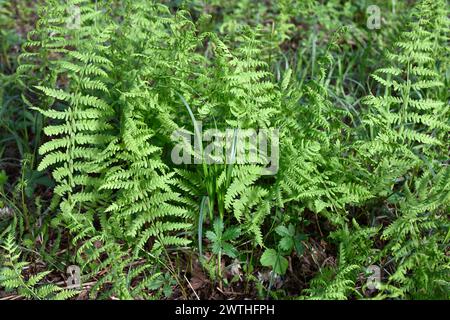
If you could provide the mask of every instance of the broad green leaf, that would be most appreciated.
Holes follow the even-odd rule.
[[[288,267],[288,260],[280,254],[280,253],[273,249],[267,249],[263,254],[261,257],[260,261],[262,265],[268,267],[272,267],[273,271],[278,274],[281,275],[285,274],[286,271]]]
[[[227,229],[226,229],[222,236],[222,240],[225,241],[229,241],[235,239],[239,237],[241,233],[241,229],[237,227],[231,227]]]

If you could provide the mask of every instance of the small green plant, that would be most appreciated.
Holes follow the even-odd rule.
[[[43,284],[42,282],[52,271],[45,271],[26,277],[24,274],[24,270],[28,269],[31,264],[25,261],[20,261],[21,252],[18,246],[17,246],[12,232],[9,232],[3,245],[1,246],[4,252],[0,267],[0,287],[4,287],[9,292],[16,293],[24,298],[30,299],[47,300],[66,300],[75,297],[78,293],[77,291],[65,289],[52,284]]]
[[[279,242],[279,247],[286,255],[290,255],[293,250],[300,256],[304,253],[304,247],[302,241],[307,239],[306,235],[299,233],[295,230],[295,226],[291,223],[288,227],[282,226],[275,227],[275,231],[281,238]]]
[[[277,250],[268,248],[270,249],[265,250],[260,259],[261,265],[269,267],[271,267],[275,273],[279,275],[283,275],[285,274],[288,267],[288,260],[283,256],[282,251]]]
[[[220,278],[222,278],[222,272],[221,268],[222,264],[222,256],[227,256],[231,258],[236,258],[238,255],[238,249],[231,243],[240,237],[241,233],[241,229],[238,227],[228,227],[224,232],[224,225],[223,221],[218,217],[214,222],[213,227],[213,231],[207,231],[206,236],[211,242],[211,247],[212,253],[217,256],[217,273]]]
[[[302,255],[304,251],[304,247],[302,241],[307,239],[306,235],[297,232],[294,225],[291,222],[287,227],[283,225],[278,226],[274,230],[277,236],[278,240],[278,244],[276,249],[271,249],[269,248],[265,250],[260,259],[261,264],[267,267],[271,267],[274,272],[279,275],[285,275],[288,265],[288,261],[286,257],[291,255],[294,250],[298,256]]]

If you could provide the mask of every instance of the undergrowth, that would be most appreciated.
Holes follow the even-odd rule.
[[[411,3],[392,1],[246,1],[54,0],[38,1],[0,1],[0,299],[172,299],[176,298],[369,299],[447,299],[449,295],[450,116],[449,101],[448,6],[445,0],[421,0]],[[381,9],[380,29],[367,28],[367,6],[375,4]],[[261,152],[251,129],[270,133],[268,152]],[[80,267],[81,286],[70,286],[68,266]],[[381,277],[374,287],[369,284],[368,266],[379,268]],[[214,145],[219,152],[203,156]]]

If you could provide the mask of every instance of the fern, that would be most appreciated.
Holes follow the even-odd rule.
[[[57,184],[55,191],[62,200],[60,207],[63,220],[74,237],[71,241],[78,246],[76,259],[91,276],[108,268],[111,274],[98,281],[96,288],[103,288],[116,279],[121,279],[107,292],[125,299],[145,294],[142,290],[149,287],[137,285],[135,291],[126,280],[128,269],[151,241],[157,241],[154,251],[170,246],[186,246],[189,242],[186,235],[179,235],[190,228],[189,213],[183,206],[178,194],[170,189],[175,182],[160,158],[159,148],[151,143],[152,134],[145,123],[148,111],[130,101],[137,99],[142,104],[151,93],[150,88],[144,90],[145,79],[149,72],[149,68],[142,68],[141,73],[135,76],[135,82],[123,82],[121,87],[114,85],[128,77],[129,63],[139,62],[146,53],[139,43],[131,47],[117,36],[112,43],[111,33],[117,30],[114,22],[107,17],[95,18],[100,14],[100,10],[83,1],[77,1],[82,13],[89,18],[82,19],[81,29],[63,46],[70,46],[74,49],[64,51],[58,60],[51,65],[71,81],[66,88],[36,87],[46,96],[56,101],[51,109],[34,108],[53,122],[43,130],[51,139],[39,149],[44,156],[39,167],[40,170],[52,169],[53,176]],[[129,22],[135,17],[143,29],[152,21],[137,11],[142,7],[142,3],[127,2],[125,14]],[[131,50],[136,60],[123,61],[123,53]],[[123,27],[138,34],[133,23],[125,22]],[[149,10],[162,12],[161,8],[155,5]],[[147,267],[137,272],[136,276],[145,271]],[[122,264],[115,264],[115,260],[122,260]],[[161,18],[158,25],[164,26]],[[101,228],[95,227],[98,220]],[[146,277],[139,280],[147,283]],[[60,21],[51,19],[52,24]],[[102,243],[102,248],[98,248],[98,243]],[[109,205],[104,201],[109,198]]]
[[[349,116],[348,112],[338,108],[331,103],[324,82],[327,75],[327,69],[332,63],[333,59],[329,51],[317,62],[320,72],[318,76],[305,84],[296,79],[292,79],[292,71],[287,70],[281,84],[283,107],[282,116],[279,121],[279,125],[283,130],[280,136],[282,157],[276,183],[273,188],[277,205],[281,207],[296,203],[303,209],[308,209],[314,212],[323,214],[336,224],[343,224],[345,219],[344,213],[346,205],[356,205],[364,202],[372,197],[372,193],[364,186],[363,177],[357,174],[364,172],[355,158],[351,156],[351,149],[346,143],[350,136],[351,130],[342,121],[345,116]],[[334,46],[340,35],[338,33],[336,37],[329,45],[329,50]],[[351,176],[344,174],[351,168],[355,174]]]
[[[356,265],[350,265],[337,270],[327,269],[323,270],[321,274],[311,281],[312,288],[306,289],[304,290],[307,295],[300,297],[300,299],[323,300],[347,300],[349,293],[354,291],[355,281],[355,272],[360,268]]]
[[[445,31],[443,11],[436,8],[444,6],[443,1],[424,1],[419,3],[413,12],[409,26],[410,31],[403,32],[395,44],[396,53],[389,53],[387,57],[391,66],[379,69],[373,74],[373,78],[385,89],[383,94],[367,96],[365,100],[371,111],[364,123],[369,127],[378,129],[373,131],[373,139],[361,148],[369,156],[380,154],[396,156],[400,160],[408,160],[410,163],[423,155],[428,157],[432,156],[434,150],[445,150],[445,143],[448,139],[449,124],[448,119],[448,104],[435,95],[444,84],[436,68],[437,64],[436,52],[443,51],[442,35]]]
[[[317,2],[288,0],[261,2],[244,0],[163,2],[143,0],[105,1],[75,0],[51,0],[37,3],[39,20],[22,48],[17,75],[19,89],[4,100],[2,95],[17,78],[2,75],[1,105],[30,107],[37,114],[15,112],[6,116],[24,132],[24,147],[33,136],[33,145],[39,145],[41,175],[51,175],[56,186],[44,195],[54,196],[50,208],[42,213],[40,200],[36,200],[36,219],[27,222],[27,244],[45,237],[40,250],[47,257],[55,254],[62,240],[68,240],[67,259],[81,267],[83,280],[96,282],[89,294],[91,298],[150,299],[173,295],[172,286],[177,285],[184,298],[188,298],[172,260],[190,257],[196,240],[200,263],[222,287],[229,284],[226,272],[231,258],[244,265],[246,279],[255,279],[255,260],[290,279],[296,257],[303,259],[302,240],[328,236],[336,265],[322,266],[300,298],[306,299],[393,298],[445,297],[448,287],[448,209],[449,205],[448,134],[450,130],[448,100],[448,22],[446,1],[420,0],[408,18],[408,31],[401,33],[386,56],[369,65],[375,51],[385,49],[391,41],[387,28],[370,34],[359,28],[336,28],[342,21],[355,27],[362,22],[364,4],[338,1]],[[11,235],[5,243],[6,263],[0,274],[0,284],[28,299],[72,298],[73,293],[44,283],[49,271],[26,278],[19,248]],[[269,140],[272,155],[279,149],[281,155],[277,173],[268,171],[269,152],[254,154],[258,148],[249,129],[280,132]],[[24,161],[15,197],[2,212],[9,222],[8,207],[19,213],[13,202],[19,201],[27,216],[31,214],[22,188],[34,178],[33,165]],[[380,265],[387,274],[377,292],[365,293],[362,273],[370,263]],[[10,157],[9,146],[17,142],[19,154],[25,153],[16,133],[8,124],[0,153]],[[183,133],[179,143],[191,163],[173,163],[174,132]],[[373,92],[362,100],[365,107],[359,108],[366,72],[378,67],[368,84]],[[10,158],[1,161],[9,180],[0,189],[12,189]],[[73,8],[80,9],[80,26],[69,25]],[[223,151],[205,158],[205,154],[213,145]],[[54,233],[58,236],[49,253],[45,252]],[[44,126],[45,138],[40,142],[40,126]],[[232,282],[243,275],[238,270]],[[262,293],[263,282],[255,284]]]
[[[396,297],[421,299],[427,297],[432,298],[445,299],[449,288],[450,274],[448,269],[449,259],[445,252],[448,242],[448,211],[450,207],[450,187],[449,183],[450,171],[448,167],[443,169],[434,177],[427,173],[415,182],[415,191],[405,188],[405,198],[400,204],[400,216],[383,231],[383,239],[389,241],[385,249],[387,253],[391,255],[396,263],[395,270],[389,278],[389,283],[392,287],[387,287],[383,295],[384,297],[392,295]]]
[[[390,65],[377,71],[372,77],[381,85],[380,93],[368,96],[365,101],[369,106],[369,113],[363,122],[369,129],[372,139],[362,143],[359,151],[363,152],[372,173],[371,183],[375,192],[380,194],[399,207],[398,217],[383,232],[382,239],[389,241],[383,253],[391,255],[395,263],[394,270],[380,293],[380,297],[421,298],[425,296],[424,291],[430,297],[440,298],[448,288],[448,260],[445,254],[445,230],[449,228],[446,222],[448,214],[448,169],[446,162],[448,155],[449,108],[447,94],[443,94],[446,79],[442,68],[448,59],[448,53],[445,46],[445,38],[448,33],[448,20],[445,7],[445,1],[431,1],[423,0],[418,3],[410,16],[409,31],[403,32],[395,44],[396,52],[387,54]]]
[[[143,247],[150,237],[156,238],[160,246],[185,246],[190,242],[186,239],[175,237],[170,237],[165,234],[190,229],[191,224],[177,222],[176,219],[187,220],[190,213],[184,208],[180,200],[180,195],[172,191],[173,179],[173,174],[168,174],[167,169],[158,156],[159,149],[150,144],[151,133],[133,115],[137,110],[128,105],[123,112],[124,124],[122,140],[113,140],[100,157],[100,161],[105,161],[108,166],[100,190],[115,190],[115,199],[105,210],[106,214],[111,215],[104,227],[112,226],[115,230],[111,230],[120,239],[125,230],[125,236],[134,238],[140,235],[136,243],[138,248]],[[143,229],[144,225],[149,225]]]
[[[25,261],[20,261],[21,252],[18,246],[17,246],[12,232],[10,231],[8,234],[2,247],[5,252],[0,272],[0,287],[4,287],[8,291],[16,291],[16,293],[26,299],[49,300],[66,300],[75,297],[78,293],[77,291],[73,290],[64,289],[53,284],[42,284],[41,282],[48,276],[51,271],[44,271],[27,277],[23,274],[23,270],[27,268],[30,264]]]
[[[205,194],[208,198],[209,218],[210,222],[215,220],[214,213],[216,209],[221,220],[231,221],[236,220],[257,245],[262,245],[262,233],[261,228],[266,217],[270,212],[270,202],[267,202],[268,190],[262,186],[256,185],[264,173],[262,165],[264,161],[261,157],[256,160],[256,164],[245,164],[227,155],[231,150],[231,155],[241,151],[244,155],[250,150],[243,147],[237,137],[245,134],[245,129],[269,129],[279,107],[277,89],[267,70],[268,65],[255,59],[260,52],[262,44],[258,38],[260,30],[245,29],[238,41],[243,45],[235,49],[229,47],[215,36],[211,35],[211,41],[215,47],[215,57],[210,69],[201,70],[196,87],[202,88],[200,98],[184,99],[183,103],[191,115],[195,132],[195,113],[202,119],[206,129],[223,129],[227,128],[234,133],[223,138],[232,142],[216,164],[206,165],[201,156],[193,153],[189,156],[200,160],[196,176],[192,171],[180,169],[177,171],[181,178],[178,182],[179,188],[196,196],[199,202],[191,208],[198,210],[200,201]],[[194,107],[202,105],[196,113]],[[191,96],[189,92],[183,96]],[[215,81],[210,81],[211,76]]]

